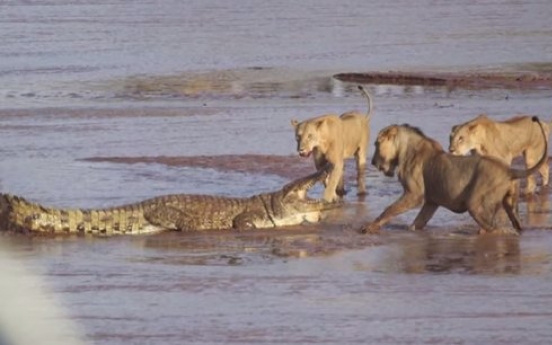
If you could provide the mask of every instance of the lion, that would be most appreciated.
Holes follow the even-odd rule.
[[[365,178],[366,159],[370,134],[370,122],[372,114],[372,99],[368,91],[361,86],[357,87],[365,94],[368,104],[368,110],[366,114],[356,111],[347,112],[339,116],[332,114],[323,115],[300,122],[292,119],[291,123],[295,130],[297,145],[297,150],[300,156],[307,157],[313,154],[314,162],[317,171],[329,164],[331,171],[325,182],[324,200],[331,202],[339,200],[345,193],[343,176],[344,160],[354,156],[356,160],[358,195],[366,195]]]
[[[391,177],[398,169],[398,178],[403,188],[402,196],[389,206],[372,222],[365,225],[360,231],[365,232],[376,232],[393,217],[424,204],[409,229],[422,230],[440,205],[456,213],[468,212],[480,227],[480,233],[498,231],[494,216],[503,207],[518,234],[523,230],[515,212],[513,202],[515,190],[511,181],[529,176],[539,169],[547,160],[547,143],[546,139],[540,160],[533,167],[523,170],[514,169],[502,161],[494,157],[477,155],[459,156],[447,153],[438,142],[428,137],[418,128],[406,124],[388,126],[379,132],[375,143],[376,149],[371,163],[386,175]],[[545,128],[535,116],[533,120],[541,125],[541,137],[546,137]]]
[[[491,120],[487,115],[482,114],[465,123],[453,126],[451,131],[450,138],[449,152],[456,155],[465,155],[472,151],[482,155],[494,156],[510,166],[514,157],[523,155],[527,167],[534,165],[539,159],[550,132],[549,124],[542,123],[547,134],[543,141],[541,137],[539,125],[532,121],[531,116],[518,116],[499,122]],[[541,176],[543,186],[549,186],[549,164],[543,164],[538,170]],[[532,175],[527,178],[527,184],[523,194],[533,194],[536,189],[536,178]]]

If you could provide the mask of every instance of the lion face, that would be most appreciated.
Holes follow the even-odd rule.
[[[311,155],[314,149],[320,146],[320,139],[321,135],[319,130],[320,124],[315,122],[304,122],[302,123],[292,122],[292,124],[295,128],[295,132],[297,144],[297,151],[301,157],[307,157]]]
[[[398,133],[398,130],[397,126],[391,126],[381,130],[375,142],[375,152],[371,162],[372,165],[376,167],[379,171],[383,172],[386,176],[393,177],[396,168],[398,164],[398,150],[396,138]]]
[[[477,137],[478,139],[478,124],[473,125],[453,126],[452,128],[449,140],[449,152],[455,155],[466,155],[474,150],[477,151],[479,147]]]

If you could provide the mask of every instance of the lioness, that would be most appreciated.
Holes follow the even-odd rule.
[[[297,145],[297,150],[300,156],[307,157],[313,154],[315,167],[319,170],[328,164],[332,167],[330,173],[325,183],[324,199],[330,202],[335,201],[345,194],[343,177],[344,159],[355,157],[357,169],[358,196],[366,193],[364,177],[370,130],[370,121],[372,113],[372,99],[369,93],[362,86],[358,86],[365,96],[368,102],[368,110],[366,115],[356,111],[346,112],[340,116],[329,114],[313,118],[300,122],[292,119],[291,123],[295,130]]]
[[[550,131],[548,124],[542,123],[547,134],[544,140],[540,134],[540,127],[528,116],[517,116],[501,122],[493,121],[483,113],[472,120],[462,124],[453,126],[451,131],[449,151],[456,155],[465,155],[473,150],[481,155],[486,155],[495,157],[510,165],[515,157],[523,154],[526,166],[533,166],[538,161]],[[543,164],[538,170],[542,178],[542,185],[546,187],[549,183],[549,164]],[[536,188],[536,181],[534,176],[529,176],[524,194],[534,193]]]
[[[416,207],[424,201],[423,206],[411,226],[412,230],[422,229],[431,218],[440,205],[456,213],[463,213],[468,211],[481,228],[481,232],[491,232],[496,230],[495,217],[498,210],[503,207],[518,234],[522,229],[519,221],[513,209],[513,196],[515,190],[511,181],[526,177],[535,172],[547,159],[547,147],[546,140],[540,160],[536,165],[526,170],[513,169],[503,162],[493,157],[476,155],[468,156],[457,156],[446,153],[439,143],[423,134],[419,129],[408,125],[392,125],[380,130],[375,144],[376,150],[371,163],[387,176],[393,176],[396,169],[398,169],[398,177],[404,191],[401,197],[389,206],[374,221],[361,228],[362,232],[375,232],[393,217]],[[542,138],[547,136],[541,124]],[[537,117],[532,120],[540,123]]]

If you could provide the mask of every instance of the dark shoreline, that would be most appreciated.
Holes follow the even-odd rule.
[[[509,89],[534,90],[552,89],[552,72],[431,72],[427,71],[417,72],[410,72],[390,71],[388,72],[344,73],[335,74],[333,77],[338,80],[345,82],[368,84],[418,85],[425,86],[434,86],[475,90],[496,88]]]

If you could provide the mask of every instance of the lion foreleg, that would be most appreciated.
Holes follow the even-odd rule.
[[[339,164],[333,164],[330,171],[327,181],[327,184],[323,196],[324,200],[330,202],[338,201],[340,199],[336,193],[337,188],[341,178],[343,174],[343,161]]]
[[[313,159],[316,170],[319,171],[323,169],[330,169],[327,171],[331,171],[331,164],[329,167],[329,163],[330,164],[322,153],[318,150],[314,150]],[[329,178],[329,176],[327,176],[323,181],[324,188],[325,187],[327,187]]]
[[[336,188],[336,194],[341,197],[343,197],[347,193],[345,189],[344,176],[343,172],[340,178]]]
[[[401,197],[389,206],[372,222],[365,225],[361,228],[361,232],[365,233],[368,232],[377,232],[381,226],[389,222],[389,220],[398,215],[405,212],[410,210],[420,205],[423,201],[423,195],[417,195],[410,193],[404,193]]]
[[[328,162],[325,157],[319,150],[315,150],[313,154],[313,158],[315,166],[318,171],[325,167]]]
[[[425,201],[425,202],[422,208],[416,217],[413,223],[410,227],[410,230],[422,230],[435,213],[439,206],[435,204]]]

